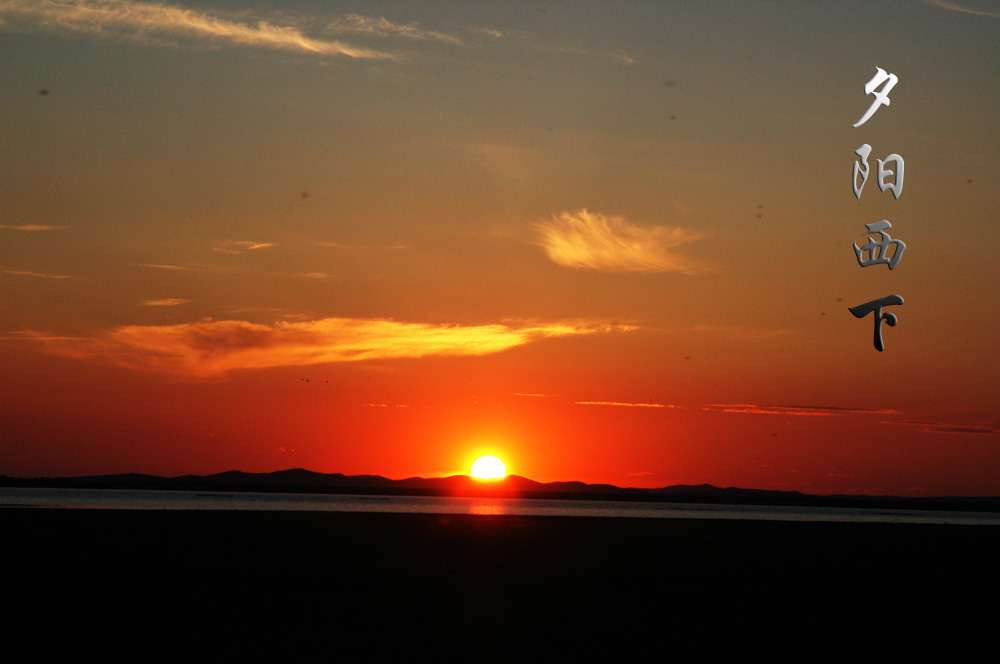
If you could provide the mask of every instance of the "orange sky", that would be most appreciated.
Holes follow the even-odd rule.
[[[542,481],[575,480],[633,486],[706,483],[827,493],[1000,494],[1000,387],[996,264],[1000,263],[998,133],[1000,11],[986,3],[669,3],[544,3],[530,7],[469,3],[202,2],[0,2],[0,137],[0,474],[23,476],[140,472],[162,475],[290,468],[405,478],[466,472],[477,454],[496,453],[514,473]],[[851,244],[865,242],[864,225],[885,219],[908,248],[897,268],[858,266]],[[873,316],[858,321],[846,309],[896,292],[898,326],[883,326],[884,353],[872,347]],[[878,66],[898,77],[888,105],[852,129],[873,100],[863,89]],[[875,162],[894,152],[906,161],[900,198],[878,190]],[[857,147],[870,143],[872,172],[859,200],[848,185]]]

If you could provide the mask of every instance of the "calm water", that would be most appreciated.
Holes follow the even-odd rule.
[[[315,511],[558,516],[726,519],[804,521],[891,522],[987,525],[1000,526],[1000,513],[982,513],[939,511],[781,506],[749,506],[710,504],[552,500],[457,497],[432,497],[248,493],[218,493],[175,491],[143,491],[125,490],[0,488],[0,506],[66,507],[93,509],[243,510],[270,511]]]

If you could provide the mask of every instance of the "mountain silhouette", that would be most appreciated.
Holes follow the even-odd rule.
[[[396,480],[377,475],[346,475],[339,473],[324,473],[297,468],[264,473],[251,473],[234,470],[204,476],[188,475],[169,478],[137,473],[61,478],[17,478],[0,476],[0,486],[20,486],[66,488],[144,489],[201,491],[399,495],[426,496],[474,496],[516,498],[777,505],[821,506],[908,509],[935,509],[977,511],[1000,511],[1000,497],[912,497],[849,495],[814,495],[793,491],[782,491],[715,486],[710,484],[669,486],[658,488],[625,488],[607,484],[589,484],[577,481],[540,482],[516,475],[494,480],[480,480],[464,475],[433,478],[413,477]]]

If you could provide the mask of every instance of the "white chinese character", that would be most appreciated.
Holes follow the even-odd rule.
[[[887,74],[883,69],[877,67],[877,73],[865,86],[865,95],[873,94],[876,99],[858,122],[853,125],[855,129],[863,124],[873,115],[880,105],[890,106],[890,102],[888,94],[898,81],[898,77],[891,73]],[[881,91],[875,92],[876,88],[884,83],[885,84]]]

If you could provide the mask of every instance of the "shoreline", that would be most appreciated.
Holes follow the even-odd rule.
[[[741,506],[808,507],[915,510],[963,512],[1000,512],[1000,496],[920,496],[820,495],[768,490],[708,487],[675,487],[660,489],[641,489],[613,487],[613,491],[602,490],[596,484],[584,491],[504,489],[483,488],[466,484],[450,488],[425,488],[409,486],[346,485],[334,486],[315,484],[258,483],[242,481],[223,482],[184,478],[117,479],[77,478],[17,478],[0,475],[0,488],[74,489],[193,492],[203,494],[253,493],[393,497],[468,497],[582,501],[736,505]],[[407,481],[385,481],[401,484]]]

